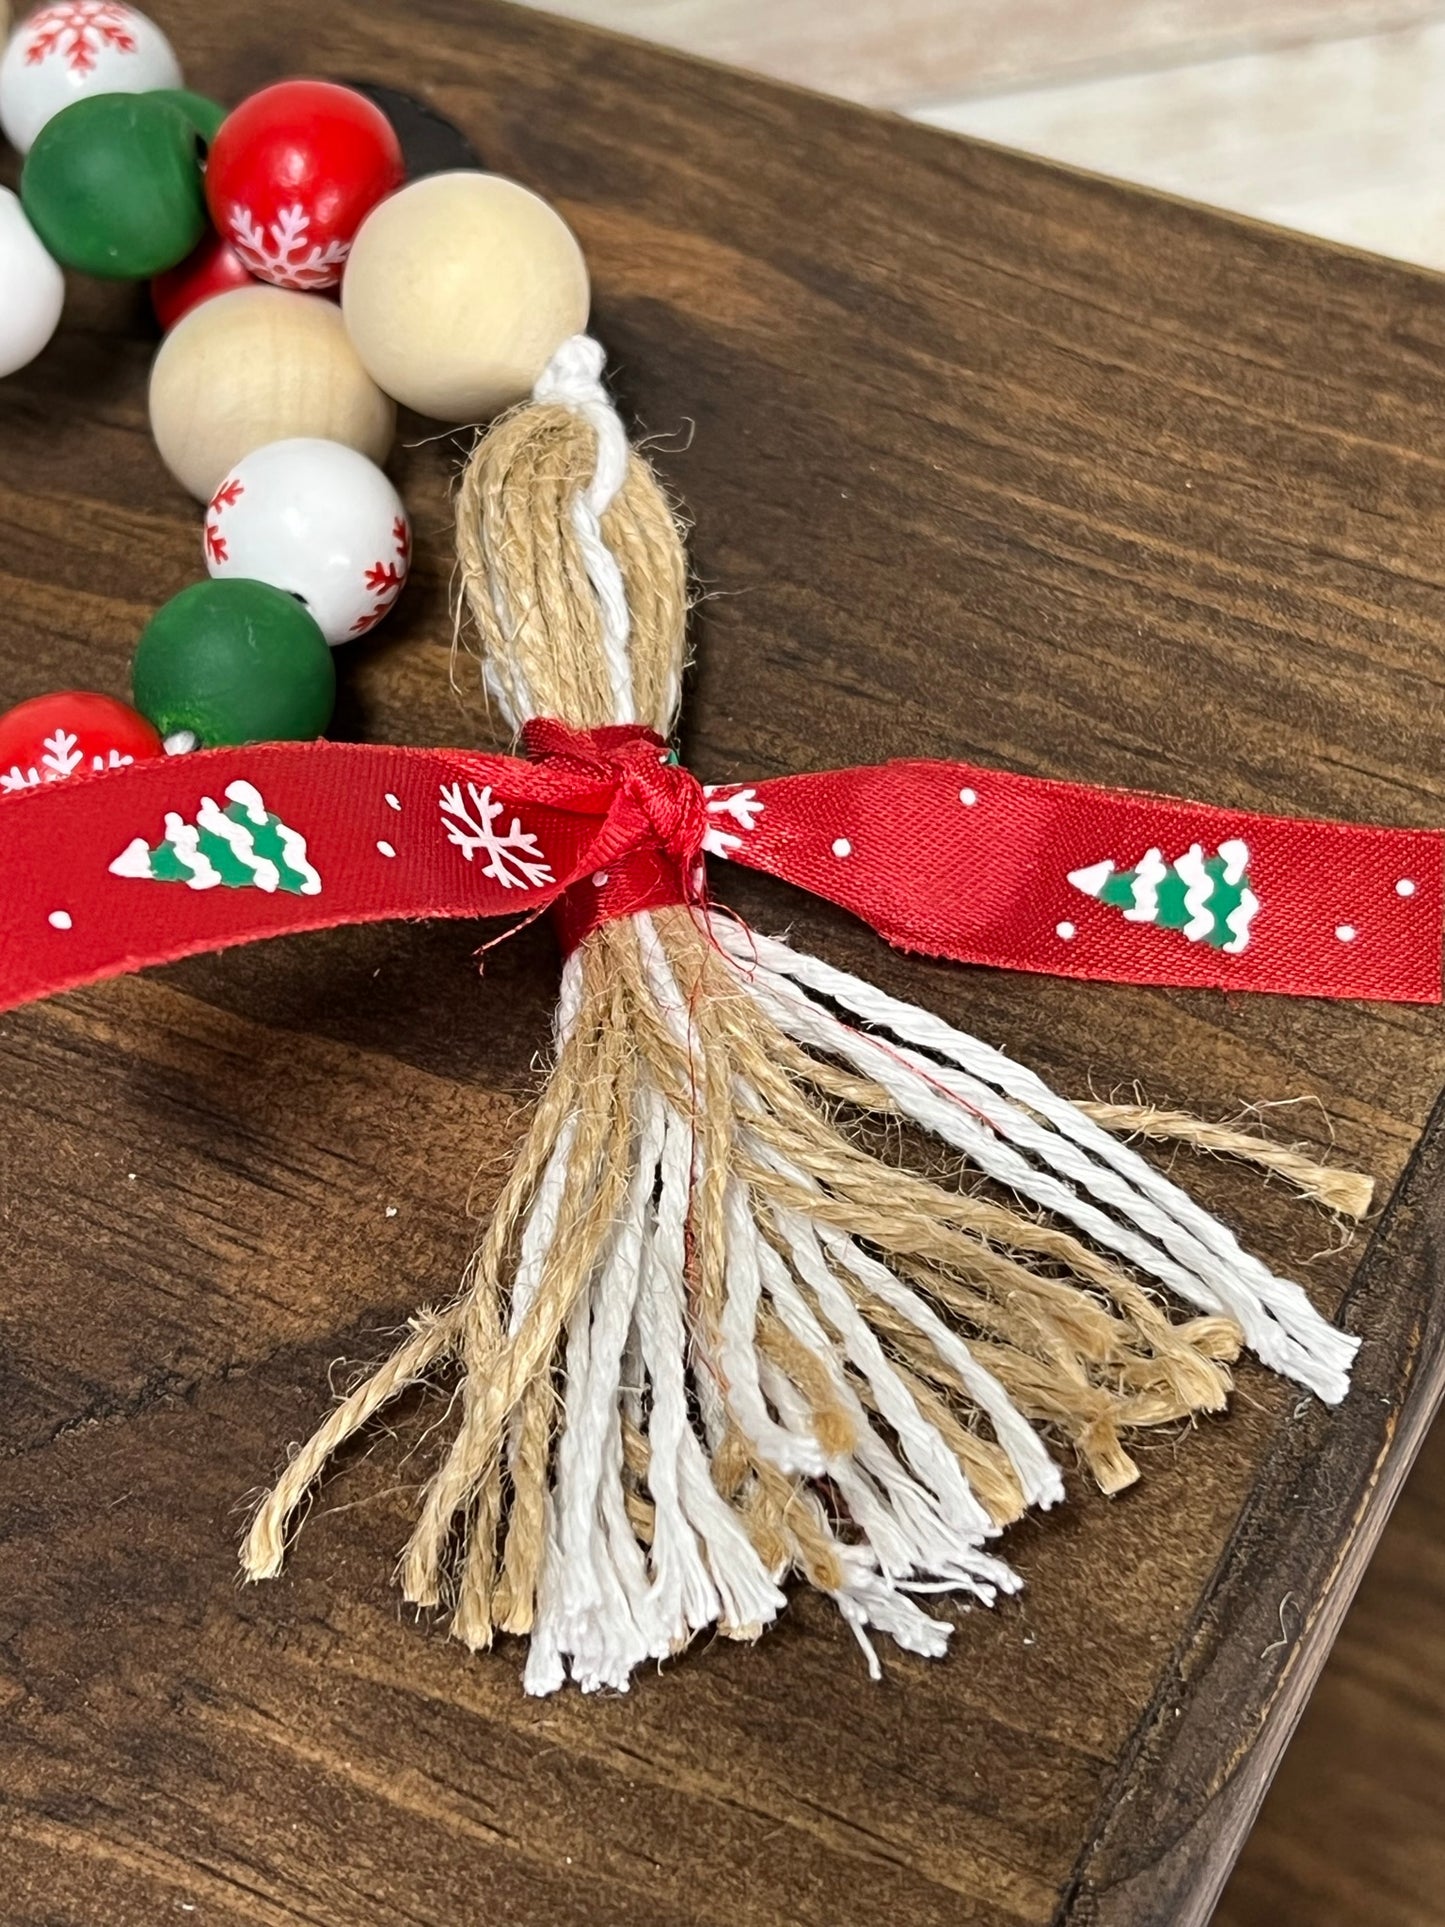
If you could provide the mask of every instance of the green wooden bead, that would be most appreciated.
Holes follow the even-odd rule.
[[[184,88],[151,90],[150,97],[171,103],[187,116],[207,147],[213,142],[221,124],[230,110],[200,93]]]
[[[194,583],[160,608],[142,633],[132,665],[133,704],[165,737],[191,730],[202,748],[279,740],[309,740],[322,734],[330,719],[336,695],[333,655],[318,624],[294,597],[263,583],[239,578]]]
[[[160,94],[98,94],[80,98],[46,123],[26,158],[20,186],[23,208],[47,249],[66,266],[107,279],[145,279],[166,270],[185,258],[200,240],[208,221],[199,161],[202,141],[190,116]]]

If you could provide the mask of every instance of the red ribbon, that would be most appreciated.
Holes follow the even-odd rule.
[[[947,763],[917,760],[704,789],[651,732],[630,728],[581,732],[539,719],[524,734],[528,758],[327,743],[260,745],[150,761],[39,786],[0,798],[0,1010],[95,980],[260,937],[355,922],[420,917],[484,918],[554,908],[568,944],[605,920],[704,895],[703,850],[779,877],[859,915],[895,947],[956,961],[1100,980],[1420,1002],[1439,1001],[1444,866],[1441,834],[1272,817]]]

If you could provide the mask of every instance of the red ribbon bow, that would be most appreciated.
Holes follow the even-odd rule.
[[[430,916],[481,918],[553,907],[569,945],[604,920],[703,896],[703,851],[773,874],[859,915],[896,947],[946,959],[1083,978],[1421,1002],[1439,1001],[1444,866],[1441,834],[1273,817],[942,762],[906,761],[742,784],[702,786],[651,731],[630,727],[581,731],[541,718],[524,731],[527,759],[456,751],[316,743],[256,745],[151,761],[20,790],[0,800],[0,1010],[93,980],[270,935],[356,922]]]
[[[526,754],[557,779],[559,801],[578,794],[586,783],[595,783],[608,811],[603,831],[590,854],[587,882],[565,891],[553,908],[563,948],[572,949],[600,923],[665,904],[701,900],[705,879],[700,864],[709,823],[706,795],[698,779],[678,762],[661,736],[641,726],[621,724],[584,732],[555,719],[536,719],[525,724],[521,737]]]

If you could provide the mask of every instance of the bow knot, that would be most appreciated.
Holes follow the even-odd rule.
[[[584,731],[550,718],[537,718],[523,726],[523,744],[529,756],[557,769],[570,783],[591,778],[612,798],[607,812],[610,834],[604,838],[600,854],[604,860],[619,859],[643,847],[664,854],[686,881],[692,877],[702,851],[709,821],[703,786],[691,772],[679,764],[662,737],[641,725],[617,725]]]

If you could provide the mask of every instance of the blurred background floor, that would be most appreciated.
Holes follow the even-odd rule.
[[[1445,6],[1424,0],[812,0],[544,0],[555,11],[1007,144],[1430,266],[1445,268]]]
[[[1445,5],[1397,0],[544,0],[551,10],[1109,174],[1436,268],[1445,268]],[[1214,1927],[1440,1927],[1445,1921],[1445,1420],[1426,1445],[1219,1910]]]

